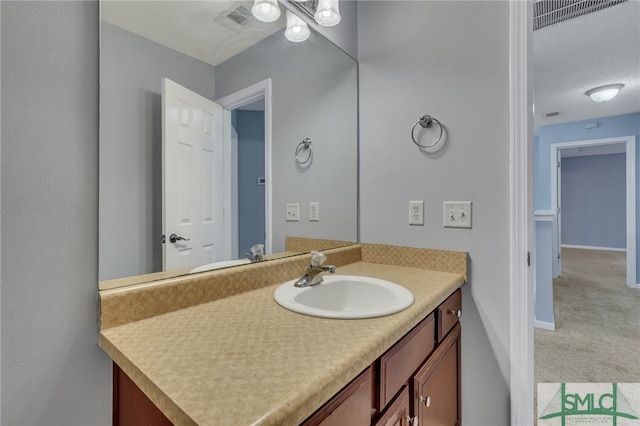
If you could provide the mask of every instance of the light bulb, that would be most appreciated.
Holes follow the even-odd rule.
[[[326,26],[332,26],[336,25],[340,22],[341,18],[339,11],[339,0],[319,0],[314,19],[319,25]]]
[[[259,20],[265,22],[274,22],[279,18],[281,13],[278,5],[277,0],[255,0],[252,10],[253,15]]]
[[[310,31],[306,23],[300,18],[290,11],[288,9],[286,13],[287,19],[287,26],[285,32],[285,37],[289,40],[295,42],[300,42],[304,41],[308,39],[310,35]]]
[[[598,102],[605,102],[613,99],[624,86],[623,84],[612,84],[598,87],[585,92],[586,95],[590,96],[593,101]]]

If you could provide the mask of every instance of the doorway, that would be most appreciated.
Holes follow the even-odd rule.
[[[264,244],[264,253],[269,255],[272,251],[272,110],[271,100],[272,86],[271,79],[266,79],[215,101],[224,108],[224,129],[230,129],[223,134],[224,146],[224,181],[225,217],[230,218],[230,226],[225,227],[226,239],[225,253],[231,260],[243,256],[253,244]],[[251,156],[243,155],[241,151],[249,151],[257,149],[254,143],[253,148],[245,146],[241,149],[242,137],[232,125],[232,120],[238,122],[238,116],[244,116],[256,127],[255,116],[259,115],[263,120],[263,155]],[[264,169],[259,170],[261,176],[249,176],[241,170],[245,167],[251,167],[257,161],[263,161]],[[241,229],[241,221],[250,224],[249,229]],[[256,200],[262,193],[264,201]],[[260,109],[259,114],[249,114]],[[248,193],[243,188],[252,188]],[[255,142],[255,137],[248,138]],[[248,160],[249,164],[240,162]],[[249,133],[255,134],[255,129]],[[260,212],[254,211],[261,208]]]
[[[608,152],[613,153],[621,151],[625,153],[625,183],[626,187],[625,194],[626,201],[625,205],[626,261],[626,285],[631,288],[636,288],[636,189],[637,183],[635,165],[635,135],[614,138],[587,140],[551,144],[551,193],[552,211],[557,212],[556,225],[553,231],[556,244],[555,251],[559,254],[554,259],[554,270],[561,274],[562,227],[561,188],[561,169],[563,155],[577,150],[599,152],[604,153]]]
[[[232,110],[231,124],[236,136],[232,142],[232,148],[236,154],[237,160],[232,163],[232,176],[237,182],[237,208],[233,209],[233,216],[237,222],[237,234],[233,233],[232,252],[232,258],[243,258],[247,254],[251,253],[251,247],[257,244],[265,244],[265,163],[264,122],[264,99],[262,98],[242,107]]]

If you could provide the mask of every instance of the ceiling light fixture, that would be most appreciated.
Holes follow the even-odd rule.
[[[605,102],[613,99],[624,86],[624,84],[611,84],[594,88],[584,93],[589,96],[590,96],[593,101],[598,102]]]
[[[341,18],[339,11],[339,0],[319,0],[318,5],[316,11],[314,15],[314,19],[319,25],[326,26],[335,26],[340,22]]]
[[[274,22],[279,18],[281,13],[278,4],[277,0],[255,0],[254,4],[251,10],[254,16],[259,20],[265,22]]]
[[[287,21],[287,26],[285,32],[285,37],[289,40],[293,42],[302,42],[308,39],[310,35],[310,31],[306,23],[300,18],[287,9],[286,13]]]

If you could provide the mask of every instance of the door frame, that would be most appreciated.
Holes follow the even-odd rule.
[[[558,178],[556,161],[560,161],[559,153],[564,149],[583,147],[602,146],[616,144],[625,144],[626,180],[626,253],[627,271],[626,275],[627,287],[632,288],[640,288],[636,282],[636,169],[635,165],[636,157],[635,147],[636,143],[635,135],[608,138],[555,143],[551,144],[551,208],[554,212],[558,212],[558,201],[560,180]],[[559,251],[560,245],[561,215],[558,215],[553,232]],[[560,274],[560,262],[557,268]]]
[[[530,264],[533,236],[534,211],[533,196],[533,102],[532,86],[533,82],[533,50],[532,46],[533,34],[533,0],[509,0],[509,21],[510,115],[509,119],[510,127],[509,143],[510,159],[509,177],[510,185],[509,189],[510,267],[510,362],[509,379],[511,402],[510,424],[516,426],[534,425],[534,348],[533,269]]]
[[[223,140],[224,162],[224,183],[225,217],[230,219],[232,214],[231,207],[232,195],[232,161],[231,128],[230,124],[231,110],[244,106],[264,97],[265,112],[264,110],[265,144],[265,243],[264,252],[269,255],[272,251],[273,232],[272,228],[272,199],[273,195],[272,180],[272,79],[268,78],[216,100],[225,110],[225,127]],[[225,254],[230,260],[232,255],[232,230],[231,221],[229,220],[225,229],[226,244],[225,249]]]

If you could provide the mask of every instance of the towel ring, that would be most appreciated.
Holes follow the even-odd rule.
[[[311,148],[311,144],[312,142],[310,138],[305,138],[303,141],[298,144],[296,149],[295,152],[295,156],[296,162],[300,165],[305,165],[311,159],[312,153]],[[305,150],[309,150],[309,153],[306,159],[307,160],[301,161],[299,157],[300,152],[304,149]]]
[[[418,147],[423,148],[429,148],[434,146],[441,140],[443,133],[443,127],[439,120],[429,115],[423,115],[419,117],[419,119],[413,126],[411,132],[411,136],[413,141]],[[422,145],[416,141],[414,133],[415,133],[415,129],[418,124],[423,128],[431,127],[433,120],[437,123],[440,128],[440,133],[437,139],[432,143],[428,145]]]

